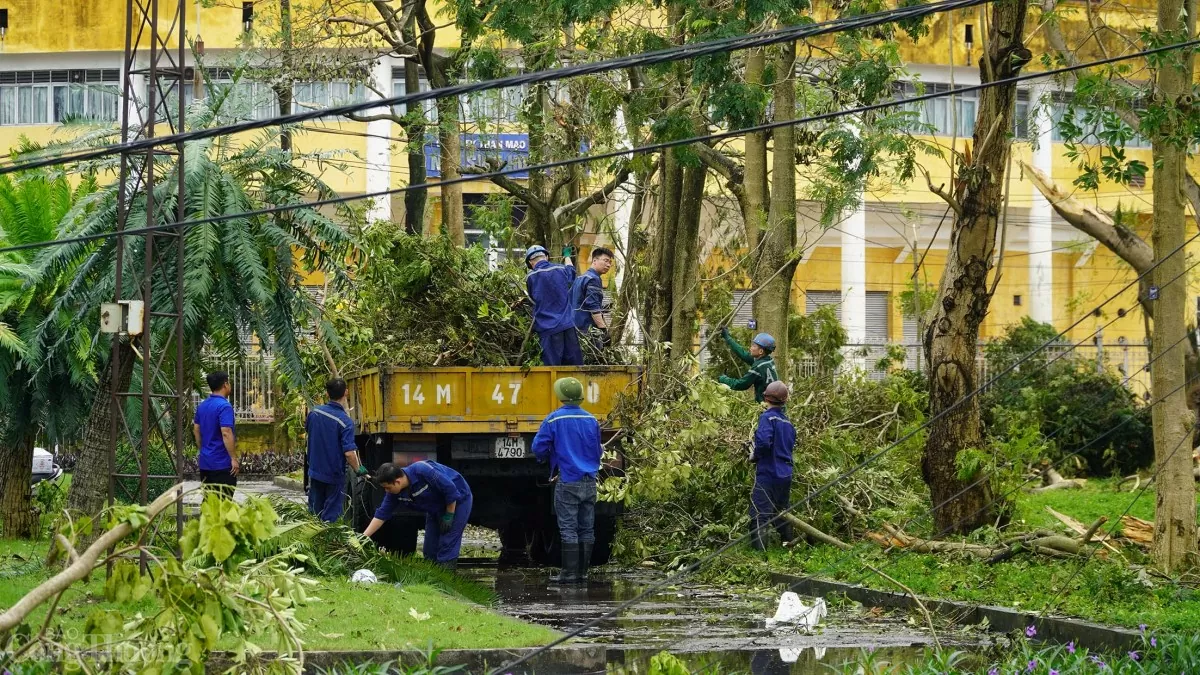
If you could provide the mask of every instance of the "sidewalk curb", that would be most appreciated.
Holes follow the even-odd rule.
[[[302,481],[291,478],[287,476],[275,476],[272,480],[273,484],[278,487],[303,493],[304,489]]]
[[[562,673],[567,674],[604,672],[607,657],[606,646],[598,644],[575,644],[550,648],[529,663],[507,672],[518,673]],[[305,651],[305,673],[327,671],[345,664],[376,664],[401,663],[412,667],[427,664],[428,654],[424,651],[410,649],[374,651]],[[449,649],[438,652],[434,665],[446,667],[460,666],[473,673],[499,667],[508,662],[531,654],[539,648],[524,648],[470,649]],[[232,665],[226,653],[214,653],[208,665],[223,668]],[[276,652],[264,652],[257,657],[265,663],[277,659]]]
[[[1053,617],[1040,617],[1035,613],[1007,608],[921,597],[921,601],[930,613],[962,625],[976,625],[986,622],[987,630],[1000,633],[1011,633],[1025,630],[1029,626],[1036,627],[1038,639],[1061,643],[1072,642],[1089,650],[1126,651],[1141,647],[1142,637],[1137,631],[1107,626],[1081,620]],[[908,594],[877,590],[852,584],[784,574],[772,573],[770,578],[773,583],[780,584],[801,595],[820,596],[839,594],[867,606],[889,607],[919,611],[918,603]]]

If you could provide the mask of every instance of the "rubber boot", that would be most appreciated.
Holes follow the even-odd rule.
[[[555,584],[564,585],[578,583],[580,544],[574,542],[570,543],[566,542],[562,542],[561,547],[561,561],[562,565],[559,573],[550,577],[550,583]]]
[[[578,557],[578,571],[579,583],[586,584],[588,581],[589,569],[591,562],[594,543],[580,543],[580,553]]]

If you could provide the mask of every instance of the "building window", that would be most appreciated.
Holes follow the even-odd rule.
[[[1056,142],[1064,142],[1061,126],[1068,117],[1082,131],[1082,137],[1074,140],[1078,143],[1101,145],[1098,133],[1101,128],[1101,123],[1095,119],[1088,121],[1088,107],[1075,103],[1073,94],[1069,92],[1059,92],[1054,95],[1051,102],[1052,138]],[[1152,142],[1133,131],[1131,139],[1125,143],[1125,147],[1132,148],[1150,148]],[[1144,107],[1139,105],[1135,108]]]
[[[56,70],[0,72],[0,125],[41,125],[79,121],[113,122],[117,121],[120,95],[118,88],[120,77],[118,69],[103,70]]]
[[[517,122],[528,90],[527,86],[488,90],[465,95],[459,97],[460,118],[467,123],[475,123],[481,126],[492,124],[508,124]],[[400,97],[406,95],[403,67],[393,68],[392,97]],[[432,123],[437,121],[437,101],[432,99],[419,102],[426,118]],[[419,82],[419,91],[423,92],[432,90],[428,81],[423,75]],[[406,113],[406,106],[401,105],[397,107]]]
[[[245,77],[240,77],[235,84],[233,71],[226,69],[209,70],[209,82],[205,85],[214,91],[205,92],[210,96],[215,93],[226,95],[221,111],[223,120],[263,120],[275,117],[280,113],[277,93],[270,83],[253,81]],[[342,81],[295,81],[293,85],[293,113],[368,101],[368,93],[365,85]],[[184,84],[185,101],[193,100],[193,77],[190,71]],[[340,116],[332,115],[320,119],[335,120]],[[173,109],[174,97],[167,104]]]
[[[1013,296],[1013,306],[1022,306],[1022,295],[1017,294]]]
[[[979,91],[965,91],[952,97],[948,95],[904,105],[903,110],[917,113],[913,130],[927,133],[931,128],[933,135],[949,137],[956,135],[962,139],[973,135],[979,99]],[[1029,139],[1030,94],[1028,90],[1018,89],[1014,118],[1014,138]],[[917,84],[913,82],[902,82],[897,85],[897,98],[911,98],[919,95],[948,94],[952,89],[948,83],[924,83],[922,93],[918,94]],[[957,133],[955,133],[955,122],[957,122]]]

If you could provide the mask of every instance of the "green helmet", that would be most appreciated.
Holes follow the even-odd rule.
[[[554,391],[557,397],[561,402],[571,404],[577,404],[582,402],[584,398],[584,389],[582,383],[577,379],[573,377],[565,377],[557,380],[554,385]]]

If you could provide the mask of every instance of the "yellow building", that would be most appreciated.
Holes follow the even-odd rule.
[[[1135,277],[1127,266],[1063,222],[1015,164],[1021,159],[1051,175],[1060,185],[1069,186],[1077,174],[1059,141],[1056,122],[1069,112],[1052,83],[1036,81],[1021,88],[1002,249],[1001,273],[982,338],[993,338],[1026,315],[1061,329],[1082,319],[1070,338],[1087,341],[1101,325],[1103,349],[1108,360],[1123,358],[1135,371],[1145,360],[1143,321],[1132,289],[1105,306],[1098,316],[1088,316],[1092,309]],[[870,345],[916,341],[916,322],[901,315],[898,296],[913,285],[913,276],[934,287],[940,279],[950,227],[945,205],[920,181],[863,196],[862,206],[823,232],[815,224],[816,206],[800,200],[800,240],[807,250],[795,278],[796,306],[806,312],[826,302],[837,302],[852,343]],[[113,125],[118,119],[126,2],[115,0],[0,0],[0,8],[8,9],[8,26],[0,46],[0,147],[13,147],[21,136],[44,142],[60,134],[59,122],[82,118]],[[295,140],[298,150],[340,153],[346,171],[323,167],[324,178],[345,195],[380,191],[409,184],[402,130],[390,122],[357,123],[329,118],[306,124]],[[930,35],[918,45],[900,44],[912,80],[923,82],[927,93],[978,84],[978,46],[966,43],[967,32],[979,35],[980,13],[973,9],[933,18]],[[244,12],[274,11],[275,4],[265,1],[206,8],[188,0],[188,40],[203,39],[207,64],[229,61],[246,46]],[[464,101],[464,147],[499,142],[502,156],[520,163],[528,138],[516,133],[497,138],[472,133],[471,119],[488,118],[498,129],[515,122],[522,92],[493,92]],[[918,108],[922,120],[937,130],[931,141],[964,150],[973,131],[977,93],[964,93],[927,102]],[[294,92],[299,107],[316,108],[368,98],[366,89],[346,82],[298,82]],[[1128,187],[1105,183],[1098,195],[1078,194],[1080,198],[1110,211],[1120,203],[1126,210],[1150,211],[1150,184]],[[728,215],[737,213],[714,194],[706,214],[707,251],[722,245],[722,235],[741,226]],[[243,115],[265,117],[275,113],[270,90],[264,84],[242,83]],[[385,59],[374,68],[370,78],[381,91],[403,92],[403,60]],[[1125,5],[1114,19],[1127,28],[1152,19],[1151,7],[1139,2]],[[373,204],[369,214],[375,218],[401,217],[403,194]],[[618,232],[628,230],[628,197],[622,195],[606,206]],[[934,184],[950,181],[946,160],[923,158]],[[465,186],[467,204],[478,203],[497,188],[483,182]],[[1149,144],[1135,143],[1128,153],[1149,164]],[[439,48],[454,46],[454,31],[440,30]],[[426,158],[431,178],[437,179],[436,151]],[[1040,33],[1030,45],[1036,56],[1045,50]],[[487,238],[481,231],[470,231],[472,241]],[[430,212],[437,218],[436,191]],[[1083,16],[1067,21],[1083,25]]]

